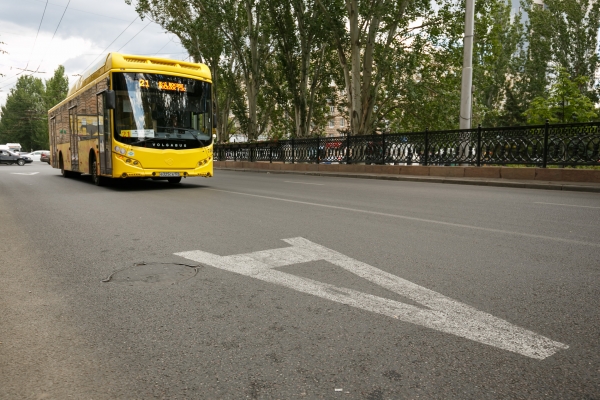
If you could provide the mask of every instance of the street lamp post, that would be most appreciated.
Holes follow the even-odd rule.
[[[459,117],[460,121],[459,126],[460,129],[471,129],[472,107],[472,97],[473,49],[474,27],[474,0],[466,0],[465,20],[464,49],[464,54],[462,76],[460,113]],[[465,163],[471,155],[470,152],[469,140],[464,140],[461,145],[461,157],[464,161],[460,164],[465,166]],[[468,133],[463,136],[467,137]]]
[[[472,64],[473,50],[474,22],[474,0],[466,0],[465,24],[464,47],[464,54],[462,75],[461,96],[460,119],[460,129],[470,129],[471,127],[472,90],[472,76],[473,68]]]

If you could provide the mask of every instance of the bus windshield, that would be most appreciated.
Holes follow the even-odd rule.
[[[211,83],[198,80],[162,74],[140,73],[113,73],[113,88],[116,93],[115,128],[115,138],[119,141],[130,145],[160,149],[176,149],[181,150],[209,146],[212,141]]]

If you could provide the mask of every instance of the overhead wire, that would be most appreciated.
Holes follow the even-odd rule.
[[[3,80],[0,83],[2,83],[13,80],[18,76],[26,72],[32,55],[36,45],[38,36],[44,19],[48,4],[57,5],[46,0],[44,10],[33,45],[26,67],[20,72],[13,76]],[[104,55],[110,46],[115,43],[129,27],[137,20],[139,16],[136,16],[122,32],[100,53],[97,53],[98,56]],[[69,7],[71,0],[69,0],[64,10],[60,20],[54,32],[50,42],[52,41],[56,34]],[[153,22],[152,20],[133,36],[133,37],[116,51],[120,51],[144,30]],[[158,52],[154,53],[155,55],[160,54],[184,54],[188,52],[168,53],[160,53],[172,40],[170,39]],[[31,71],[34,73],[38,71],[47,53],[47,49],[42,58],[42,60],[35,71]],[[85,72],[99,58],[97,57],[82,71]],[[72,8],[69,9],[96,15],[102,15],[98,14]],[[11,82],[0,87],[1,89],[12,84]],[[189,52],[186,59],[190,58]],[[35,0],[34,1],[40,2],[43,0]],[[90,55],[96,55],[95,53]]]
[[[3,83],[9,80],[11,80],[20,75],[24,73],[27,69],[32,55],[36,45],[38,36],[44,19],[48,4],[48,1],[46,1],[45,7],[40,21],[32,49],[31,50],[27,63],[25,67],[22,71],[11,77],[4,80],[0,81],[0,83]],[[5,85],[1,87],[0,88],[1,89],[7,86],[8,85]]]
[[[38,36],[41,29],[42,24],[44,19],[45,13],[47,9],[48,3],[48,1],[46,1],[46,2],[42,17],[39,25],[38,28],[32,49],[27,64],[25,68],[25,70],[27,70],[30,60],[36,45]]]
[[[138,16],[136,16],[136,18],[119,34],[100,54],[101,55],[103,55],[110,46],[127,30],[138,18]],[[87,67],[83,69],[82,73],[86,71],[88,71],[87,70],[98,58],[97,56]]]
[[[102,14],[83,10],[76,8],[71,7],[70,9],[73,11],[76,11],[89,14],[100,16],[105,18],[109,18],[124,21],[129,21],[124,19],[115,17],[110,15]],[[50,2],[48,4],[53,5],[59,7],[65,7],[62,5]],[[32,1],[38,2],[42,2],[45,0],[29,0]]]
[[[59,28],[68,8],[70,4],[71,0],[69,0],[62,15],[56,28],[46,50],[46,51],[42,57],[42,58],[36,70],[36,72],[40,70],[39,69],[47,53],[49,45],[51,44]]]
[[[146,25],[137,33],[127,42],[116,51],[117,52],[118,52],[122,49],[128,44],[147,27],[154,21],[151,21]]]
[[[169,41],[164,45],[155,53],[152,55],[156,55],[160,54],[160,50],[161,51],[171,42],[173,41],[170,38]]]

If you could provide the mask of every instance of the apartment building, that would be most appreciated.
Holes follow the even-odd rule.
[[[347,129],[349,129],[349,121],[346,120],[345,115],[344,117],[334,105],[330,104],[327,106],[329,107],[328,120],[325,127],[325,133],[326,137],[335,137],[344,136]]]

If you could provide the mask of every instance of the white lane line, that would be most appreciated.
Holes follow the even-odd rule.
[[[550,339],[459,302],[431,290],[315,243],[301,237],[284,239],[291,247],[227,256],[220,256],[199,250],[175,253],[175,255],[207,265],[289,288],[304,293],[383,315],[457,336],[540,360],[550,356],[562,349],[568,349],[567,345]],[[421,304],[424,307],[419,307],[294,275],[273,269],[278,267],[309,262],[317,260],[324,260],[371,282]]]
[[[306,182],[292,181],[285,181],[283,182],[290,183],[304,184],[311,185],[323,185],[325,184],[311,183]]]
[[[25,175],[29,176],[34,175],[40,173],[38,172],[32,172],[28,173],[12,173],[10,174]]]
[[[266,199],[320,207],[360,213],[368,214],[401,219],[442,225],[488,232],[505,234],[532,238],[548,240],[564,243],[591,246],[596,247],[600,247],[600,243],[589,242],[539,235],[519,232],[507,231],[498,229],[467,225],[421,218],[366,210],[309,202],[252,194],[212,188],[206,188],[209,190]]]
[[[534,202],[534,204],[551,205],[557,206],[576,207],[583,208],[600,209],[600,207],[588,206],[578,205],[564,204],[554,203],[538,202]]]

